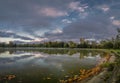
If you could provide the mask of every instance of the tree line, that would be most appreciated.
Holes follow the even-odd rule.
[[[42,47],[47,48],[100,48],[115,49],[120,49],[120,28],[118,28],[117,31],[118,32],[115,38],[112,38],[108,40],[107,38],[107,40],[103,40],[98,43],[94,41],[90,42],[88,41],[80,40],[80,43],[76,43],[72,41],[67,42],[59,41],[52,41],[36,44],[16,44],[12,42],[8,43],[10,44],[0,43],[0,47],[39,47],[44,48]]]

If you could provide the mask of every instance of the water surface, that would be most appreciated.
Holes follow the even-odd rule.
[[[10,50],[6,50],[2,49],[0,52],[0,83],[59,83],[59,80],[62,79],[66,79],[75,75],[75,74],[79,74],[79,70],[82,69],[90,69],[94,67],[98,64],[99,60],[101,60],[102,56],[104,56],[104,53],[99,51],[85,50],[64,49],[48,49],[30,50],[16,50],[18,49]],[[15,75],[16,77],[10,80],[6,79],[3,79],[7,76],[5,75]]]

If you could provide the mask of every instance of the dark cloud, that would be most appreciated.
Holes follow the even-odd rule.
[[[84,37],[88,38],[93,37],[100,39],[100,38],[104,38],[113,36],[116,32],[115,30],[116,28],[117,27],[112,25],[112,20],[108,19],[112,16],[114,16],[116,21],[120,19],[120,12],[119,10],[120,6],[120,1],[118,0],[0,0],[0,29],[3,30],[10,30],[20,34],[21,32],[24,33],[31,35],[38,38],[42,36],[51,40],[58,39],[62,40],[69,39],[79,39],[80,37]],[[54,26],[62,27],[62,33],[52,33],[52,32],[56,27]],[[69,19],[70,21],[70,23],[68,24],[64,23],[63,25],[60,21],[64,20],[62,19]],[[75,3],[70,6],[70,2],[71,4],[72,2],[76,2]],[[44,32],[44,35],[40,35],[43,34]],[[71,20],[74,19],[76,20]]]
[[[57,19],[52,17],[48,17],[46,16],[41,14],[40,11],[43,8],[50,8],[48,7],[56,8],[57,12],[55,11],[56,14],[59,10],[61,11],[65,11],[67,8],[66,7],[68,3],[72,1],[73,0],[1,0],[0,3],[0,22],[3,24],[0,24],[1,25],[0,29],[5,29],[5,30],[7,29],[19,32],[20,31],[26,32],[30,34],[35,35],[34,32],[35,31],[42,31],[44,29],[50,29],[52,25],[52,23]],[[54,14],[54,11],[53,12]],[[4,27],[5,26],[7,27]]]
[[[64,31],[65,35],[69,35],[71,38],[73,35],[73,38],[80,38],[81,37],[90,38],[94,37],[98,39],[101,38],[109,37],[115,33],[113,31],[112,34],[109,30],[113,28],[113,27],[108,24],[109,23],[105,24],[104,24],[95,20],[83,20],[85,21],[81,21],[74,23],[71,25],[65,28],[64,27]]]
[[[0,37],[4,37],[13,38],[19,38],[25,40],[34,40],[31,38],[27,37],[18,35],[12,32],[0,31]]]
[[[116,27],[114,27],[111,23],[111,22],[108,18],[107,16],[103,15],[93,15],[95,16],[90,16],[89,18],[81,20],[79,20],[76,22],[72,23],[66,27],[64,28],[63,29],[63,33],[59,34],[61,33],[55,34],[51,33],[50,35],[50,33],[46,33],[45,36],[49,38],[51,38],[51,40],[56,39],[66,40],[64,39],[69,40],[73,39],[76,40],[82,37],[87,38],[93,38],[97,39],[110,38],[110,37],[115,35],[116,33]]]
[[[70,2],[70,0],[60,0],[62,1],[56,0],[1,0],[0,3],[0,19],[1,17],[0,21],[11,22],[17,22],[17,21],[21,23],[24,23],[25,22],[26,25],[29,25],[27,24],[26,23],[31,23],[29,24],[34,25],[35,22],[35,25],[46,25],[50,23],[47,22],[46,24],[46,20],[47,21],[51,22],[49,20],[53,19],[51,18],[43,17],[43,15],[40,15],[39,12],[42,7],[54,7],[62,10],[66,9],[64,7],[67,5],[65,4]],[[60,6],[58,8],[58,5],[62,5]]]

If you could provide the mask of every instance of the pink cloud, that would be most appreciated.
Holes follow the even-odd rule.
[[[80,3],[78,2],[72,2],[69,4],[69,8],[73,9],[74,10],[78,9]]]
[[[62,11],[55,8],[49,7],[51,8],[45,7],[47,8],[42,8],[40,11],[41,14],[45,16],[51,17],[55,17],[64,16],[68,15],[66,11]]]
[[[89,7],[88,6],[84,4],[85,5],[81,5],[80,2],[71,2],[68,6],[70,9],[79,11],[80,12],[85,12],[85,9]]]
[[[116,26],[120,26],[120,20],[113,20],[112,24]]]

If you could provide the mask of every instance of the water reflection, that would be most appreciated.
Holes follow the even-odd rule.
[[[80,71],[78,70],[82,68],[87,69],[89,69],[94,67],[102,57],[105,54],[102,52],[98,51],[82,50],[62,49],[61,50],[59,49],[53,50],[55,49],[41,49],[37,50],[1,50],[0,53],[0,76],[2,75],[11,74],[11,73],[16,75],[16,78],[12,80],[6,80],[10,83],[16,83],[17,80],[18,82],[21,77],[21,83],[27,83],[25,82],[32,83],[55,83],[59,82],[59,79],[63,79],[66,75],[69,76],[76,74]],[[0,80],[0,82],[2,81],[4,80]],[[34,79],[29,79],[32,78]],[[4,81],[6,81],[5,79]]]

